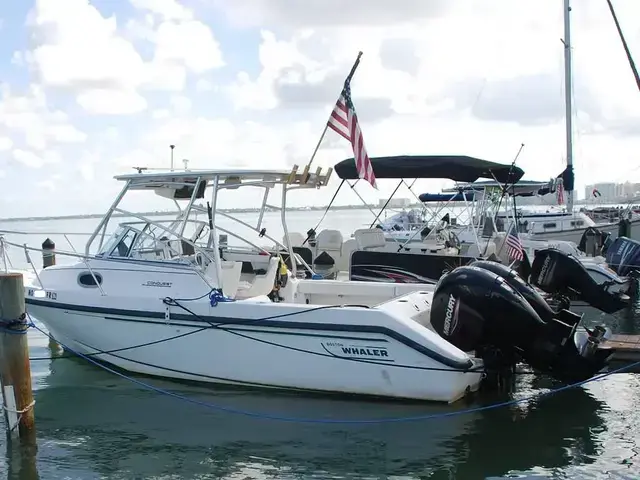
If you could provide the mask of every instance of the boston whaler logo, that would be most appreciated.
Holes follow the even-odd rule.
[[[444,335],[449,335],[456,328],[458,323],[459,301],[452,295],[450,295],[449,298],[445,314],[445,319],[443,327],[443,331]]]
[[[348,358],[388,362],[393,362],[386,347],[366,345],[361,345],[345,344],[337,342],[323,342],[322,346],[324,350],[336,357]]]

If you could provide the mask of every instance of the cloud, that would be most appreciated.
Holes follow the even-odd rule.
[[[562,120],[564,115],[564,106],[562,94],[562,86],[558,82],[558,77],[547,74],[537,74],[524,76],[511,79],[493,81],[482,85],[482,81],[478,79],[455,84],[452,88],[452,92],[457,101],[457,106],[463,108],[470,108],[472,113],[480,120],[495,121],[512,121],[524,125],[544,125]]]
[[[153,61],[162,64],[181,63],[192,72],[198,74],[224,65],[221,50],[209,27],[198,21],[189,20],[181,22],[166,21],[159,25],[155,36],[156,51]]]
[[[241,25],[284,24],[296,27],[339,25],[384,25],[423,18],[436,17],[445,13],[450,2],[446,0],[404,0],[396,2],[391,9],[387,0],[353,0],[346,2],[342,0],[308,0],[304,2],[293,0],[235,0],[231,2],[226,2],[222,0],[215,0],[213,3],[227,14],[231,20]]]
[[[147,100],[135,91],[115,90],[105,89],[95,89],[85,90],[78,94],[77,101],[87,112],[96,114],[117,115],[133,114],[143,111],[147,106]]]
[[[13,145],[13,141],[8,137],[4,136],[0,136],[0,151],[6,151],[11,149]]]
[[[208,25],[193,19],[192,11],[172,0],[149,1],[145,0],[133,0],[133,7],[150,13],[142,19],[129,19],[126,30],[136,38],[151,42],[153,49],[152,60],[145,60],[131,40],[127,39],[119,29],[116,15],[107,17],[86,0],[68,0],[61,6],[57,0],[37,0],[34,8],[30,13],[28,22],[33,38],[33,50],[14,55],[17,63],[27,60],[39,81],[45,86],[66,90],[76,95],[78,104],[92,114],[124,115],[138,113],[148,106],[140,89],[179,91],[185,87],[188,72],[199,74],[224,65],[220,47]]]
[[[64,213],[104,211],[121,185],[111,179],[115,173],[130,172],[132,166],[169,167],[169,145],[174,143],[176,168],[187,158],[190,168],[270,167],[306,166],[359,50],[364,53],[352,82],[352,93],[369,155],[462,153],[509,164],[522,142],[526,146],[518,162],[531,178],[547,178],[563,168],[565,154],[562,19],[562,6],[522,0],[492,0],[472,2],[410,0],[392,3],[375,0],[348,2],[259,0],[136,0],[108,6],[83,0],[37,0],[23,33],[30,47],[6,56],[7,84],[0,88],[0,150],[8,161],[0,166],[8,179],[28,177],[57,192],[53,203],[47,190],[35,189],[11,211]],[[636,165],[640,142],[640,98],[605,3],[595,0],[585,0],[573,5],[573,42],[574,156],[578,186],[598,180],[635,180],[628,165]],[[351,155],[349,142],[328,130],[312,163],[326,168]],[[640,17],[639,2],[620,0],[615,3],[632,51],[640,51],[640,30],[629,19]],[[291,196],[292,205],[328,203],[333,188]],[[365,200],[376,202],[396,187],[380,181],[380,190],[358,189]],[[234,206],[251,206],[257,201],[246,193],[224,199]],[[419,181],[416,190],[438,191],[446,182]],[[338,203],[358,203],[359,199],[349,192],[339,194]],[[18,195],[14,182],[5,181],[8,196]],[[149,196],[139,199],[138,208],[148,209]]]
[[[117,32],[116,17],[104,18],[99,11],[85,0],[68,0],[62,4],[54,0],[37,0],[30,23],[33,28],[36,42],[33,52],[34,65],[41,80],[45,85],[72,89],[95,88],[109,89],[130,88],[140,84],[144,75],[144,65],[141,57],[132,44],[123,39]]]
[[[152,167],[168,166],[169,153],[168,144],[176,144],[175,154],[176,164],[182,165],[181,160],[187,157],[191,168],[226,168],[236,166],[245,167],[268,164],[272,168],[290,168],[294,162],[304,160],[311,154],[308,145],[313,143],[314,138],[307,124],[293,126],[281,131],[274,131],[270,126],[251,121],[236,123],[224,118],[218,118],[169,116],[162,120],[150,131],[141,136],[138,150],[119,159],[119,163],[130,166],[133,161]]]
[[[149,11],[159,16],[164,20],[191,20],[193,17],[193,12],[181,4],[174,0],[130,0],[131,4],[137,9]]]
[[[199,92],[208,92],[213,90],[217,87],[211,82],[212,81],[202,78],[196,82],[196,91]]]
[[[51,163],[56,163],[60,161],[59,155],[54,152],[43,152],[37,153],[20,149],[13,149],[12,154],[14,159],[24,165],[30,168],[40,168],[46,164]]]
[[[381,64],[383,68],[391,70],[396,70],[407,73],[415,76],[418,72],[420,61],[416,51],[416,46],[412,39],[408,38],[388,38],[381,42],[379,54],[380,54]]]
[[[52,144],[82,142],[86,139],[87,135],[71,124],[68,115],[59,110],[54,110],[50,108],[43,90],[35,85],[23,94],[15,94],[7,84],[0,89],[0,126],[12,135],[11,139],[12,143],[20,142],[30,149],[39,150],[44,150]]]

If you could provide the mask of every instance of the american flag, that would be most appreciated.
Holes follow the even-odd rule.
[[[521,243],[517,231],[515,223],[511,228],[506,238],[507,252],[510,260],[517,260],[522,261],[524,258],[523,248]]]
[[[332,112],[328,121],[327,126],[346,139],[351,143],[358,173],[359,178],[362,178],[369,182],[374,188],[377,188],[375,175],[363,141],[363,137],[353,103],[351,97],[350,80],[348,79],[345,83],[343,90]]]
[[[557,181],[556,188],[556,192],[558,205],[560,205],[564,204],[564,193],[563,182],[562,178],[558,178]]]

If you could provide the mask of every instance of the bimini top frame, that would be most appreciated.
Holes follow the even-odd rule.
[[[218,278],[221,278],[221,263],[217,230],[223,231],[255,248],[262,249],[239,235],[216,226],[215,220],[219,191],[223,189],[235,189],[247,186],[264,188],[264,195],[256,225],[251,225],[223,212],[218,213],[260,233],[263,216],[267,207],[280,209],[285,238],[285,245],[266,235],[263,235],[288,251],[291,259],[297,258],[288,237],[288,231],[286,223],[286,200],[288,191],[303,188],[319,188],[327,185],[332,173],[331,167],[323,175],[321,167],[311,174],[307,166],[302,173],[298,173],[298,166],[294,165],[293,170],[212,170],[154,171],[148,172],[139,168],[137,173],[115,176],[116,180],[125,182],[124,186],[89,238],[85,247],[85,254],[89,255],[92,244],[100,234],[99,248],[103,244],[107,226],[114,213],[118,213],[148,222],[190,244],[197,250],[198,246],[183,236],[191,212],[203,212],[203,207],[195,204],[196,200],[204,199],[207,187],[212,188],[210,208],[205,209],[209,217],[209,237],[206,247],[211,248],[218,271]],[[173,200],[178,210],[177,218],[167,228],[160,222],[154,222],[140,215],[117,207],[129,190],[149,190],[165,198]],[[282,202],[280,207],[272,207],[266,203],[270,192],[277,184],[282,186]],[[291,261],[294,276],[297,262]],[[178,201],[186,201],[187,205],[183,209]]]
[[[457,182],[474,182],[480,178],[492,179],[496,182],[512,185],[520,180],[525,172],[514,164],[503,164],[464,155],[398,155],[382,157],[371,157],[370,162],[375,173],[376,179],[400,179],[399,183],[389,199],[393,197],[403,182],[421,204],[422,200],[412,191],[412,185],[406,184],[405,179],[448,179]],[[466,208],[470,208],[469,202],[474,200],[474,192],[463,193],[460,189],[456,188],[452,195],[440,199],[446,203],[434,212],[425,224],[432,222],[440,212],[454,202],[464,201]],[[336,173],[343,181],[354,180],[358,181],[359,177],[354,158],[348,158],[334,165]],[[375,218],[369,228],[373,227],[386,207],[386,204],[377,214],[368,206]],[[417,229],[409,238],[405,240],[405,244],[411,241],[419,234],[421,229]],[[367,204],[354,187],[355,185],[349,185],[366,207]],[[477,232],[473,229],[474,235],[479,242]]]

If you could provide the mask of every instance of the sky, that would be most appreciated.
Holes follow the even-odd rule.
[[[192,168],[285,168],[307,164],[358,51],[364,53],[352,83],[352,95],[369,155],[424,154],[462,154],[510,164],[522,143],[526,144],[517,162],[527,179],[546,180],[563,170],[566,160],[564,117],[562,0],[271,0],[22,0],[0,4],[0,217],[94,213],[106,210],[122,185],[112,176],[132,172],[134,166],[169,167],[170,144],[175,144],[175,162],[181,168],[185,157]],[[572,18],[574,157],[577,190],[581,197],[586,183],[640,181],[640,96],[605,0],[573,0]],[[614,5],[632,53],[640,58],[640,0],[614,0]],[[352,155],[348,141],[329,130],[312,165],[326,168]],[[290,195],[290,205],[324,205],[332,196],[339,181],[334,177],[328,188]],[[397,183],[381,179],[376,190],[365,183],[356,187],[365,200],[374,202],[391,194]],[[220,199],[222,207],[255,206],[256,195],[235,192]],[[440,180],[417,182],[415,192],[436,192],[452,183]],[[157,203],[152,194],[135,199],[136,207],[144,210]],[[335,201],[339,204],[356,204],[359,199],[347,189]],[[402,188],[396,196],[410,197]]]

